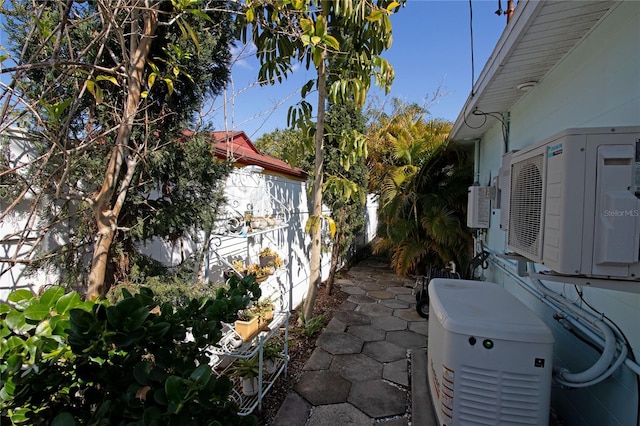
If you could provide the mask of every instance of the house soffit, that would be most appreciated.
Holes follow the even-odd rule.
[[[483,133],[495,123],[495,119],[485,114],[500,114],[509,111],[528,92],[518,89],[519,85],[526,82],[540,82],[595,26],[619,1],[526,1],[520,0],[511,19],[474,85],[473,92],[468,98],[454,125],[451,135],[453,140],[463,143],[469,143],[481,137]]]

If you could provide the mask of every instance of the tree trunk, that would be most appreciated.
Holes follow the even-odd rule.
[[[115,145],[111,152],[102,187],[93,199],[93,210],[98,232],[92,257],[91,270],[89,276],[89,283],[85,297],[88,301],[102,296],[105,290],[104,283],[109,252],[117,227],[119,213],[125,200],[129,184],[133,178],[138,163],[137,154],[131,154],[129,149],[131,133],[135,117],[138,113],[143,85],[144,70],[153,38],[156,32],[158,20],[156,8],[144,10],[144,26],[139,40],[136,36],[139,32],[137,16],[133,16],[131,25],[130,52],[127,81],[127,101],[122,120],[118,129]],[[120,171],[127,160],[127,170],[124,178],[119,183]],[[118,192],[114,200],[114,193],[117,188]],[[135,9],[137,13],[141,13],[139,9]]]
[[[198,256],[195,268],[195,274],[196,282],[200,283],[204,282],[205,277],[204,274],[204,269],[205,255],[208,255],[211,235],[212,231],[208,228],[205,233],[203,246]]]
[[[320,269],[321,261],[321,225],[320,220],[322,213],[323,160],[324,126],[326,87],[325,62],[326,58],[326,49],[322,54],[322,59],[317,69],[318,77],[318,89],[317,122],[315,137],[315,166],[314,170],[315,174],[312,197],[312,216],[318,218],[318,226],[312,227],[312,233],[309,286],[303,309],[303,318],[307,320],[313,317],[313,311],[318,289],[321,282],[321,273]]]
[[[105,212],[95,212],[98,228],[97,238],[94,247],[92,259],[91,270],[89,276],[89,285],[86,296],[86,300],[92,300],[103,295],[103,286],[107,267],[108,257],[108,253],[114,237],[116,220],[113,216]]]
[[[337,270],[340,254],[342,242],[343,237],[341,233],[338,233],[332,246],[331,260],[330,264],[330,268],[328,277],[326,281],[326,292],[329,296],[333,293],[333,287]]]

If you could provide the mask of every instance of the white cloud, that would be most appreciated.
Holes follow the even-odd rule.
[[[257,49],[253,42],[249,42],[249,43],[236,46],[232,46],[231,50],[232,58],[232,65],[240,68],[251,69],[255,69],[255,54]]]

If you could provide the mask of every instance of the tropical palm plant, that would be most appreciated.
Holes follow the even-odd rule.
[[[390,114],[383,112],[368,112],[372,123],[367,131],[369,180],[369,191],[378,194],[388,174],[401,165],[418,166],[424,151],[434,144],[443,141],[450,128],[450,124],[440,120],[424,121],[425,109],[415,104],[407,104],[394,98],[393,103],[394,112]],[[405,172],[405,174],[413,168],[409,167]]]
[[[425,121],[421,116],[415,117],[417,109],[402,105],[397,114],[383,122],[374,133],[378,145],[384,140],[384,152],[377,151],[379,161],[373,164],[370,157],[370,169],[374,183],[372,190],[380,195],[378,238],[374,246],[374,253],[387,252],[391,255],[392,267],[400,274],[423,273],[433,266],[442,268],[453,261],[462,275],[467,275],[471,255],[472,237],[465,225],[467,190],[472,180],[472,171],[468,153],[463,149],[448,143],[447,138],[450,124],[439,120]]]

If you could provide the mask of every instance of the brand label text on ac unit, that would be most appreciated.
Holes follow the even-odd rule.
[[[557,144],[553,145],[547,147],[547,157],[553,157],[562,154],[563,150],[563,146],[562,142]]]

